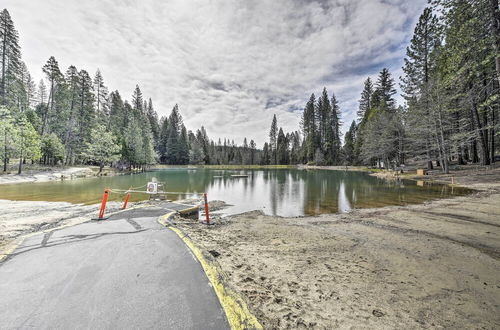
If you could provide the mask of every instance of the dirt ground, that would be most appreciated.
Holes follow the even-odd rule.
[[[324,215],[315,217],[285,218],[268,216],[256,211],[220,220],[217,226],[204,226],[185,219],[177,218],[175,224],[192,238],[196,243],[210,252],[225,271],[228,283],[246,298],[249,305],[266,329],[298,329],[303,328],[326,329],[336,328],[389,329],[424,329],[428,328],[467,329],[499,329],[500,323],[500,169],[486,170],[468,168],[445,176],[435,172],[426,178],[450,183],[452,175],[455,183],[480,190],[472,195],[435,201],[419,205],[358,210],[345,214]]]

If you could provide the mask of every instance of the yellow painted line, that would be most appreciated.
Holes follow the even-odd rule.
[[[167,221],[169,217],[176,213],[176,211],[172,211],[158,218],[158,222],[162,225],[164,226],[168,226]]]
[[[213,287],[229,322],[231,329],[235,330],[246,329],[264,329],[256,317],[252,314],[247,305],[241,296],[233,290],[224,285],[224,276],[218,265],[206,259],[203,254],[201,249],[197,246],[180,230],[171,226],[167,226],[166,222],[170,216],[176,213],[175,211],[160,217],[157,221],[166,226],[178,235],[189,248],[200,263],[205,273]]]
[[[22,236],[16,239],[12,242],[6,245],[0,255],[0,262],[1,262],[11,254],[12,254],[19,245],[24,241],[25,237]]]

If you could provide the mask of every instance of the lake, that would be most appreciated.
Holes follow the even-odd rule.
[[[428,200],[468,194],[471,190],[464,188],[406,180],[388,181],[371,176],[364,172],[320,170],[290,169],[223,170],[200,168],[193,169],[184,167],[163,169],[139,174],[35,183],[0,185],[0,199],[44,201],[61,201],[90,204],[100,203],[105,187],[124,190],[133,187],[143,186],[154,177],[159,181],[166,183],[166,191],[175,192],[198,193],[197,198],[205,191],[210,200],[222,200],[233,206],[224,210],[224,214],[233,214],[258,209],[270,215],[297,216],[347,212],[354,208],[366,208],[421,203]],[[130,201],[137,201],[148,199],[148,194],[132,194]],[[115,201],[123,200],[124,194],[110,193],[110,200]],[[168,199],[176,200],[183,199],[187,195],[177,194],[167,194]],[[234,177],[230,175],[248,175],[248,177]]]

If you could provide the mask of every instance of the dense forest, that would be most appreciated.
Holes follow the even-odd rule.
[[[92,77],[87,71],[70,66],[63,72],[54,57],[50,57],[42,69],[45,78],[36,84],[22,60],[18,33],[6,8],[0,14],[1,79],[0,84],[0,158],[5,172],[11,159],[19,159],[18,172],[22,171],[23,164],[37,162],[48,165],[94,164],[99,166],[110,165],[120,168],[141,168],[153,164],[283,164],[362,165],[395,168],[410,162],[424,164],[430,169],[437,166],[447,173],[451,163],[463,164],[472,163],[488,165],[494,162],[498,146],[495,142],[499,131],[498,119],[500,70],[500,12],[497,0],[433,0],[420,16],[407,50],[400,85],[405,102],[399,106],[395,100],[396,82],[387,68],[382,69],[376,79],[366,78],[360,98],[356,120],[351,123],[345,137],[341,136],[342,119],[338,99],[324,88],[318,99],[313,93],[304,107],[300,128],[293,132],[284,132],[278,125],[278,117],[272,118],[268,141],[259,150],[254,141],[245,138],[241,146],[228,139],[211,140],[203,126],[194,132],[185,127],[178,105],[174,106],[168,117],[158,118],[151,99],[144,96],[137,84],[129,102],[117,91],[109,92],[99,69]]]

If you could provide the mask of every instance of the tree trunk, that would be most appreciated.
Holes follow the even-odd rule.
[[[24,142],[22,137],[21,136],[21,141],[20,158],[19,163],[18,174],[19,176],[22,172],[22,167],[23,151],[23,144]]]
[[[471,143],[471,159],[472,163],[477,163],[479,162],[479,158],[477,150],[477,142],[475,137]]]
[[[5,173],[7,170],[8,157],[7,152],[7,131],[5,128],[4,139],[4,167],[3,169]]]
[[[43,121],[42,125],[41,134],[39,135],[43,136],[45,129],[47,125],[48,118],[49,112],[50,112],[53,105],[53,100],[54,94],[53,96],[54,84],[54,79],[51,79],[51,86],[48,100],[47,101],[47,107],[43,117]]]
[[[7,24],[5,21],[4,25],[4,29],[3,32],[4,36],[2,46],[2,78],[1,85],[2,83],[1,90],[1,102],[2,104],[6,104],[6,73],[5,75],[6,67],[6,58],[7,50],[6,52],[7,43],[6,45],[7,39]]]
[[[458,145],[457,148],[457,156],[458,164],[461,165],[465,165],[465,162],[463,157],[463,153],[462,149],[460,145]]]
[[[477,137],[479,140],[480,149],[481,153],[481,164],[484,165],[489,165],[490,163],[489,158],[488,145],[487,140],[484,134],[484,130],[481,123],[475,102],[473,102],[472,107],[471,109],[473,118],[475,122],[476,133]]]
[[[500,19],[499,0],[490,0],[491,9],[492,17],[492,23],[491,25],[492,29],[492,33],[494,37],[495,60],[497,76],[500,85]]]
[[[428,138],[426,141],[426,148],[427,164],[427,168],[428,170],[432,170],[433,168],[433,164],[432,162],[430,148]]]
[[[492,111],[491,120],[490,139],[490,160],[492,164],[495,163],[495,126],[496,128],[495,108],[493,108]]]

